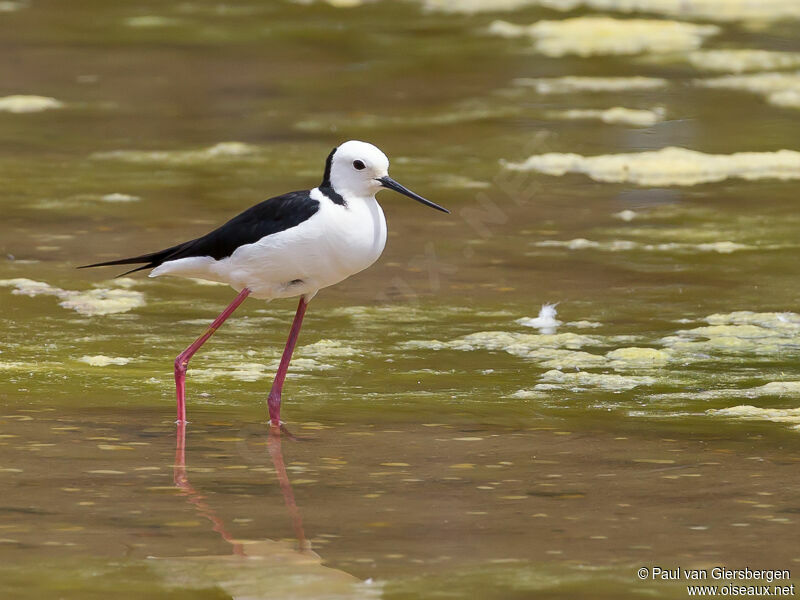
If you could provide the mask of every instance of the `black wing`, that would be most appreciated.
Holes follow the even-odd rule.
[[[315,214],[319,208],[319,202],[311,198],[309,191],[296,191],[264,201],[246,210],[220,227],[202,237],[159,251],[139,256],[82,266],[77,268],[146,263],[121,275],[156,267],[168,261],[191,257],[204,257],[209,256],[217,260],[230,256],[238,247],[255,242],[262,238],[294,227],[305,221]]]

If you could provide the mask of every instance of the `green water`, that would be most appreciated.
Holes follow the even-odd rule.
[[[750,92],[697,88],[693,79],[718,75],[690,67],[680,52],[651,61],[639,56],[550,57],[532,52],[529,41],[488,36],[486,26],[497,17],[522,24],[579,15],[536,8],[469,15],[426,12],[415,2],[378,2],[352,8],[272,2],[150,4],[40,1],[0,13],[0,97],[23,94],[57,98],[64,106],[43,112],[1,113],[0,276],[0,595],[5,598],[563,598],[686,597],[685,586],[637,579],[640,566],[800,569],[797,545],[800,333],[797,276],[797,182],[769,178],[659,187],[599,182],[581,174],[511,173],[502,164],[549,152],[601,155],[681,146],[711,154],[797,149],[798,109],[776,107]],[[293,315],[294,303],[248,301],[192,361],[187,382],[189,420],[183,467],[176,457],[172,360],[234,296],[231,289],[174,279],[111,279],[116,271],[75,271],[77,265],[159,249],[201,234],[263,197],[316,185],[329,149],[349,137],[369,140],[388,152],[396,180],[454,211],[448,218],[386,191],[380,196],[391,229],[385,254],[373,268],[321,294],[311,303],[285,391],[282,415],[295,439],[268,437],[265,397]],[[512,83],[516,78],[565,76],[659,76],[670,84],[655,90],[543,95]],[[796,21],[728,22],[705,47],[800,51]],[[665,110],[664,121],[649,127],[556,118],[553,110],[615,107]],[[552,334],[518,322],[556,301],[560,324]]]

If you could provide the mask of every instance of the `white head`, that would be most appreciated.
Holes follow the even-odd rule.
[[[351,140],[340,145],[331,152],[327,159],[324,177],[320,188],[330,188],[342,197],[372,197],[383,188],[392,189],[429,206],[445,212],[449,211],[415,194],[389,177],[388,173],[389,161],[385,154],[374,145],[361,141]]]

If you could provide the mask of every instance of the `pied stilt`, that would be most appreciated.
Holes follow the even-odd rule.
[[[202,335],[177,356],[174,365],[177,401],[177,423],[186,423],[185,377],[190,359],[248,296],[260,299],[300,297],[293,323],[268,399],[269,417],[272,425],[279,426],[282,388],[308,303],[320,289],[333,285],[365,269],[376,261],[384,249],[387,231],[385,217],[374,195],[383,188],[391,189],[442,212],[450,211],[412,192],[388,176],[389,161],[383,152],[373,145],[359,141],[348,141],[335,148],[327,159],[322,183],[315,189],[292,192],[266,200],[248,209],[205,236],[156,252],[134,257],[87,265],[79,268],[129,264],[143,264],[124,274],[151,268],[150,276],[175,275],[226,283],[239,292],[231,304],[219,315]]]

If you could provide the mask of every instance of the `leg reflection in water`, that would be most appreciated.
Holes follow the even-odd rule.
[[[322,559],[310,549],[286,470],[281,445],[281,430],[271,426],[267,440],[268,451],[274,467],[297,539],[291,543],[263,538],[237,539],[227,530],[223,521],[210,506],[205,496],[191,485],[186,462],[186,424],[178,423],[173,481],[182,494],[198,513],[211,522],[213,530],[231,546],[232,553],[221,555],[188,556],[154,559],[150,566],[167,584],[183,591],[190,590],[221,589],[234,599],[262,600],[291,597],[305,598],[322,597],[338,600],[380,598],[381,589],[379,585],[362,581],[346,572],[322,565]]]
[[[233,554],[243,556],[247,555],[241,542],[237,542],[227,530],[223,522],[213,509],[207,503],[204,496],[195,489],[189,481],[186,465],[186,423],[181,422],[177,424],[176,439],[176,451],[173,472],[174,483],[182,492],[189,502],[195,506],[199,514],[211,521],[213,525],[213,531],[219,533],[223,540],[231,544]],[[281,428],[270,425],[267,443],[270,457],[272,461],[291,520],[300,551],[309,550],[309,545],[306,539],[300,513],[296,503],[283,458],[281,443]]]
[[[281,441],[281,433],[283,429],[270,424],[269,428],[268,443],[269,453],[273,463],[287,508],[289,513],[297,540],[301,551],[309,550],[310,546],[307,542],[305,536],[301,516],[295,501],[293,491],[286,470],[282,452]]]
[[[185,453],[185,436],[186,422],[179,422],[177,426],[175,463],[173,469],[174,484],[182,490],[182,494],[196,508],[198,513],[213,523],[213,531],[219,533],[223,540],[232,545],[233,555],[245,556],[243,545],[235,540],[225,527],[224,523],[216,513],[207,503],[204,496],[199,493],[189,482],[186,466]]]

